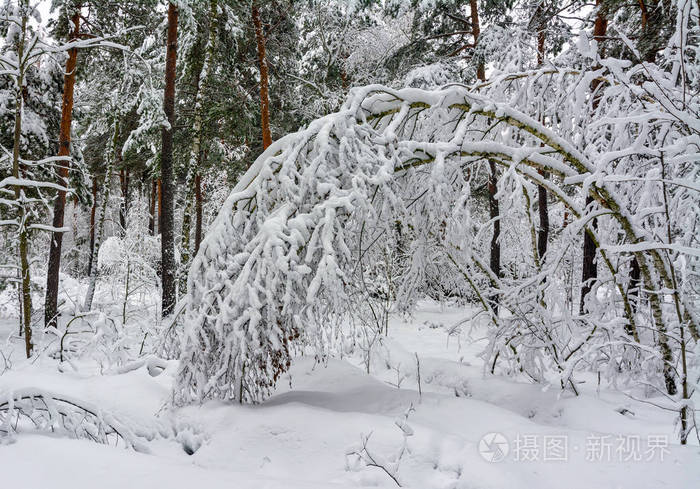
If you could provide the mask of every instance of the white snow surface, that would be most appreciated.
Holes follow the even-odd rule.
[[[4,487],[23,488],[195,488],[307,489],[316,488],[399,487],[382,469],[359,463],[351,453],[361,448],[362,437],[371,434],[365,447],[374,458],[389,466],[405,441],[396,423],[412,404],[414,411],[408,415],[407,446],[394,475],[401,486],[422,489],[562,489],[635,489],[656,488],[691,489],[700,487],[700,450],[695,439],[685,448],[678,444],[672,413],[633,399],[604,385],[599,388],[593,376],[581,385],[580,397],[485,373],[478,355],[485,345],[479,331],[453,331],[450,327],[469,314],[465,309],[445,307],[425,301],[412,318],[393,317],[384,343],[374,352],[369,375],[358,357],[330,359],[324,366],[307,357],[298,358],[270,398],[259,406],[213,402],[185,407],[172,412],[167,409],[178,361],[169,361],[163,373],[145,364],[125,373],[100,374],[96,369],[60,369],[56,361],[43,356],[33,363],[21,360],[21,340],[11,336],[3,350],[12,349],[12,368],[0,375],[0,397],[23,388],[44,389],[89,402],[138,425],[168,421],[184,426],[189,424],[206,439],[193,455],[186,454],[179,441],[161,438],[148,443],[151,454],[38,432],[20,432],[10,444],[0,444],[0,469]],[[668,438],[668,451],[651,459],[620,461],[615,453],[618,440],[640,437],[643,450],[650,435]],[[487,462],[479,452],[479,441],[487,433],[501,433],[509,442],[510,452],[502,462]],[[544,461],[543,444],[546,436],[565,440],[569,451],[565,461]],[[516,440],[528,437],[540,448],[533,461],[517,460]],[[611,444],[611,454],[596,461],[586,460],[592,442],[603,437]],[[15,321],[0,320],[0,332],[4,338],[14,332]],[[415,354],[420,358],[422,397],[418,393]]]

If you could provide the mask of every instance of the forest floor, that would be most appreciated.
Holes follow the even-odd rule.
[[[194,428],[203,443],[191,456],[183,448],[183,440],[159,439],[148,443],[150,454],[37,432],[20,432],[10,444],[0,444],[0,470],[4,487],[24,489],[43,488],[228,488],[306,488],[409,487],[420,489],[549,489],[639,489],[654,488],[691,489],[700,487],[700,449],[695,438],[688,447],[679,446],[674,421],[676,414],[635,400],[611,388],[599,387],[594,377],[579,385],[579,396],[500,376],[485,375],[479,355],[486,344],[477,331],[452,330],[452,326],[465,316],[465,310],[424,302],[411,319],[392,317],[387,337],[373,353],[369,375],[360,356],[329,360],[326,365],[315,364],[312,358],[299,358],[266,403],[253,406],[213,402],[169,412],[165,411],[178,362],[168,361],[164,370],[143,366],[124,373],[83,368],[59,368],[58,361],[45,355],[30,363],[22,359],[22,340],[13,334],[17,320],[0,320],[0,336],[8,339],[2,348],[13,364],[0,375],[0,397],[15,389],[31,387],[68,395],[87,401],[136,424],[146,425],[168,416]],[[420,362],[421,395],[418,390],[416,354]]]

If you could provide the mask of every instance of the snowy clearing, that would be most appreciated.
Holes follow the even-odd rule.
[[[211,402],[170,412],[166,411],[177,361],[169,361],[164,372],[144,365],[127,373],[106,375],[59,372],[58,362],[43,357],[34,362],[18,361],[0,377],[1,394],[29,386],[83,399],[130,420],[135,426],[170,421],[194,428],[192,437],[149,441],[149,454],[41,433],[21,432],[12,443],[0,447],[4,479],[11,487],[34,488],[50,487],[75,489],[84,487],[129,488],[170,487],[310,488],[396,487],[396,483],[380,468],[368,466],[351,453],[361,449],[362,436],[370,435],[366,453],[390,468],[404,443],[402,432],[395,423],[412,406],[407,422],[413,431],[395,474],[401,486],[419,488],[558,488],[564,480],[569,488],[693,488],[700,480],[700,447],[679,447],[673,424],[675,415],[603,387],[597,394],[594,378],[582,385],[580,398],[559,391],[483,373],[478,355],[484,341],[467,339],[465,333],[448,335],[448,328],[467,313],[463,310],[424,302],[411,320],[392,317],[385,345],[376,350],[369,376],[358,358],[332,359],[325,365],[315,365],[312,359],[299,357],[270,398],[259,406]],[[488,462],[479,450],[479,441],[488,433],[501,433],[509,443],[509,454],[500,462]],[[192,438],[203,442],[193,455],[188,455],[183,448]],[[419,356],[422,397],[418,393],[414,352]],[[2,335],[7,336],[15,322],[3,321]],[[21,342],[15,336],[16,358],[21,358]],[[655,450],[647,443],[660,439]],[[556,448],[563,441],[567,454]]]

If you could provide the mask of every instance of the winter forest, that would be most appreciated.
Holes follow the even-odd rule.
[[[680,0],[0,0],[0,475],[9,488],[311,488],[407,487],[419,489],[692,489],[700,484],[700,1]]]

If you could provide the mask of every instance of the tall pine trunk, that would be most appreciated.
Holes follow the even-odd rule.
[[[166,317],[172,313],[177,299],[176,290],[176,268],[174,248],[174,210],[175,188],[173,165],[173,130],[175,122],[175,88],[177,44],[178,7],[173,3],[169,3],[164,98],[163,107],[170,126],[162,129],[161,179],[162,193],[161,242],[162,317]]]
[[[77,48],[72,48],[68,52],[64,77],[64,83],[62,103],[62,112],[60,126],[58,156],[70,156],[71,130],[74,88],[75,84],[77,59]],[[54,231],[52,237],[50,245],[46,285],[45,306],[45,327],[57,326],[59,276],[63,233],[59,231]],[[56,229],[63,228],[66,199],[66,192],[58,189],[54,204],[52,225]],[[73,26],[70,36],[70,41],[78,39],[81,5],[78,4],[71,19]],[[69,166],[69,161],[59,161],[58,166],[59,185],[67,187]]]
[[[271,143],[271,137],[269,115],[269,84],[268,69],[265,51],[265,39],[259,10],[254,2],[252,8],[252,18],[255,30],[260,77],[261,122],[263,149],[266,149]]]

